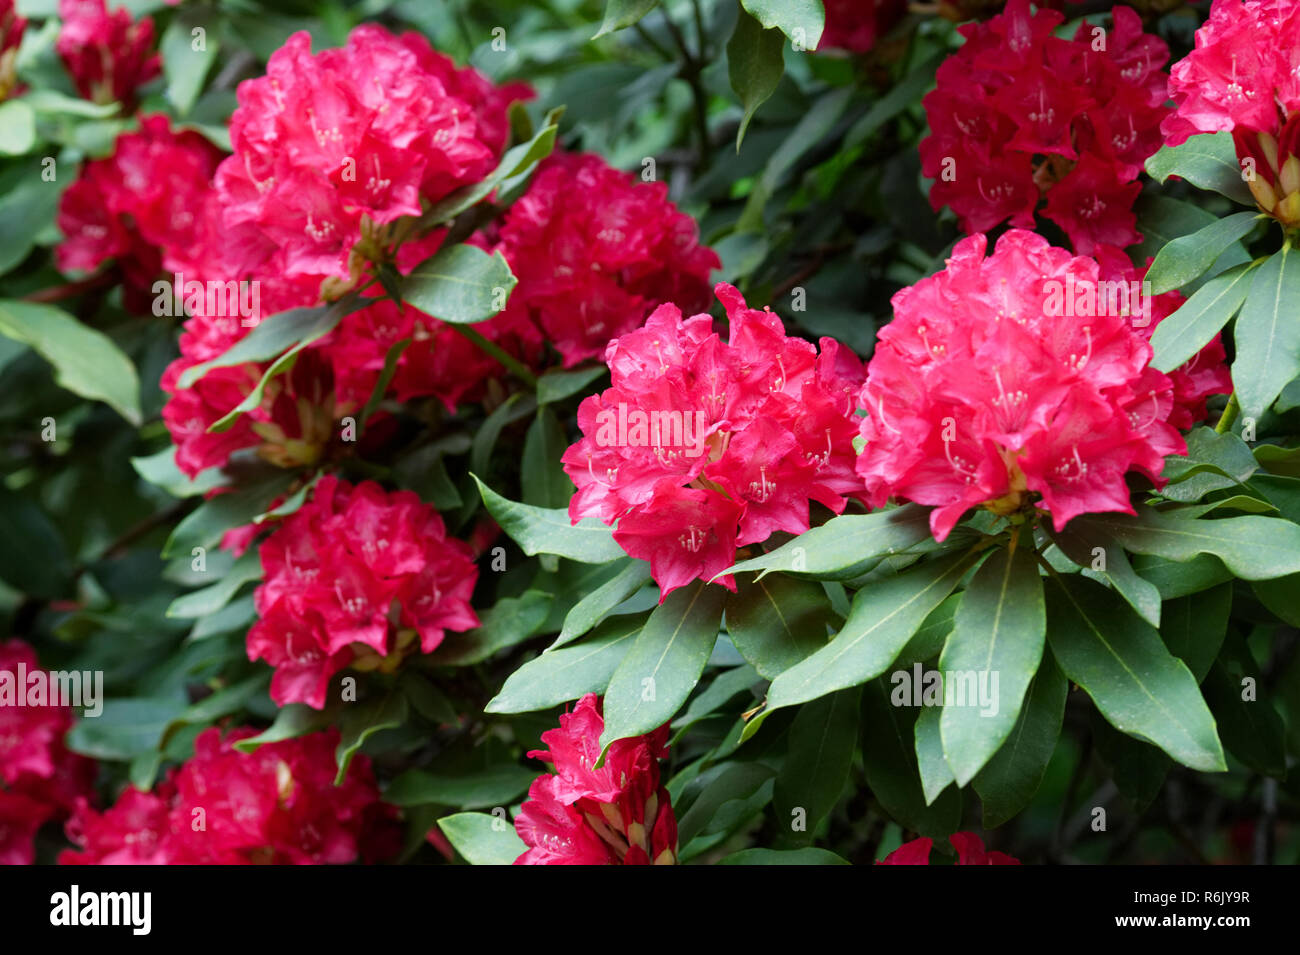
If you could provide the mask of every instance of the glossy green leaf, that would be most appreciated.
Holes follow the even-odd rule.
[[[1244,205],[1254,207],[1254,201],[1243,177],[1231,133],[1225,132],[1196,134],[1177,147],[1164,146],[1146,161],[1146,171],[1159,182],[1163,183],[1173,174],[1200,188],[1215,191]]]
[[[132,363],[111,339],[97,330],[83,324],[66,312],[46,304],[12,300],[0,300],[0,334],[28,345],[53,366],[56,382],[62,387],[90,400],[102,400],[133,425],[141,424],[139,379]]]
[[[1151,283],[1150,295],[1159,295],[1180,288],[1207,271],[1225,250],[1252,230],[1263,216],[1257,212],[1240,212],[1215,221],[1195,233],[1177,238],[1165,245],[1156,256],[1145,276],[1145,281]]]
[[[1286,385],[1300,376],[1300,326],[1295,309],[1300,297],[1300,255],[1288,243],[1265,262],[1255,273],[1237,319],[1234,334],[1236,354],[1233,364],[1233,379],[1243,416],[1259,419],[1270,407]]]
[[[369,737],[383,730],[401,726],[406,722],[409,711],[407,697],[395,691],[361,702],[343,703],[340,725],[340,741],[335,753],[337,768],[335,785],[340,785],[346,777],[352,759]]]
[[[946,686],[941,725],[943,752],[959,786],[965,786],[1002,745],[1017,721],[1026,692],[1043,655],[1045,620],[1043,589],[1033,548],[1026,544],[1012,553],[1005,549],[995,552],[979,569],[964,592],[953,630],[939,661],[946,683],[975,676],[979,690],[971,700],[969,689],[962,695]]]
[[[509,819],[496,815],[474,812],[464,812],[451,815],[438,820],[439,827],[457,852],[472,865],[512,865],[528,848],[516,832]]]
[[[743,114],[737,134],[736,147],[738,152],[749,124],[759,106],[774,93],[784,73],[784,38],[780,30],[764,28],[758,20],[742,10],[738,16],[736,27],[727,45],[730,84],[739,98]]]
[[[1049,651],[1045,653],[1028,691],[1016,723],[1003,745],[973,779],[973,785],[983,804],[983,825],[988,828],[999,826],[1017,815],[1033,798],[1045,774],[1061,731],[1068,688],[1068,683]]]
[[[944,756],[941,732],[943,706],[926,706],[921,708],[914,727],[915,748],[923,794],[927,805],[932,804],[946,788],[956,782],[953,772]]]
[[[492,318],[504,309],[517,280],[500,251],[488,253],[474,246],[459,244],[443,248],[416,267],[399,283],[403,300],[440,320],[455,324],[472,324]]]
[[[601,738],[602,755],[613,741],[650,732],[669,721],[686,700],[697,683],[717,638],[726,591],[721,586],[695,581],[674,591],[653,612],[633,645],[611,678],[604,699],[605,728]]]
[[[828,816],[843,794],[856,749],[859,724],[861,687],[853,687],[810,702],[798,710],[789,732],[786,758],[775,782],[773,800],[778,824],[794,844],[810,842],[821,822]]]
[[[777,709],[811,700],[832,692],[866,682],[886,671],[932,610],[944,600],[971,565],[970,557],[954,555],[923,563],[894,576],[876,581],[856,592],[850,614],[838,634],[827,645],[779,675],[769,689],[764,710],[746,725],[746,739],[754,734],[762,720]]]
[[[1169,653],[1156,631],[1117,597],[1093,581],[1078,577],[1055,582],[1047,587],[1048,638],[1055,657],[1066,676],[1087,692],[1107,720],[1122,732],[1154,743],[1176,760],[1206,773],[1227,769],[1213,719],[1186,664]]]
[[[599,30],[591,39],[595,39],[618,30],[631,26],[639,21],[658,6],[660,0],[606,0],[603,22]]]
[[[765,678],[771,680],[825,645],[829,639],[828,628],[833,618],[829,599],[819,583],[798,579],[782,574],[774,574],[754,581],[738,580],[736,593],[728,596],[726,606],[726,624],[731,640],[742,655]]]
[[[409,770],[396,778],[384,793],[384,801],[402,807],[429,804],[445,805],[463,809],[479,809],[510,805],[520,798],[538,774],[535,770],[512,764],[504,764],[460,775],[442,775],[421,770]]]
[[[588,593],[569,610],[565,617],[562,631],[547,652],[552,652],[587,633],[612,610],[643,587],[651,579],[649,563],[640,559],[626,558],[625,567],[614,577]]]
[[[475,476],[485,506],[507,534],[530,556],[538,554],[552,554],[584,563],[601,563],[625,557],[627,553],[614,541],[611,529],[592,518],[585,518],[576,525],[571,524],[567,508],[545,509],[510,501],[494,492]]]
[[[500,692],[484,707],[488,713],[515,713],[542,710],[579,698],[589,692],[603,693],[616,670],[640,633],[645,620],[642,615],[613,617],[600,626],[583,642],[544,653],[515,670],[506,680]]]
[[[563,427],[550,408],[541,407],[529,428],[525,438],[522,460],[523,486],[523,504],[543,508],[566,508],[575,488],[559,461],[569,443]]]
[[[1254,262],[1241,264],[1229,269],[1207,282],[1174,312],[1161,321],[1152,334],[1151,343],[1154,354],[1151,365],[1167,373],[1183,364],[1194,356],[1218,334],[1237,313],[1245,299],[1258,266]]]

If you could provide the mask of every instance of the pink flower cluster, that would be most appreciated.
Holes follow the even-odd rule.
[[[296,32],[269,60],[266,76],[246,81],[238,87],[239,106],[230,120],[234,154],[220,165],[215,180],[226,275],[284,276],[324,292],[352,287],[367,262],[387,260],[426,206],[462,187],[481,180],[496,164],[509,132],[506,111],[509,102],[528,94],[520,87],[496,87],[472,69],[459,70],[416,32],[395,36],[376,25],[361,25],[352,31],[345,47],[310,54],[310,35]]]
[[[429,654],[441,643],[447,630],[465,631],[480,623],[469,603],[478,575],[468,544],[448,536],[438,512],[408,491],[386,492],[372,481],[353,486],[328,474],[316,484],[310,500],[288,518],[259,546],[265,579],[255,592],[259,619],[248,632],[249,659],[262,659],[275,668],[270,694],[279,705],[299,701],[323,709],[330,677],[348,665],[393,666],[416,647]]]
[[[866,53],[873,47],[878,39],[887,32],[905,15],[907,7],[905,0],[825,0],[825,26],[818,49],[837,48],[857,53]]]
[[[1161,146],[1160,121],[1167,116],[1164,65],[1169,51],[1161,39],[1143,32],[1139,16],[1126,6],[1113,9],[1114,29],[1098,38],[1085,21],[1071,41],[1052,35],[1064,18],[1060,12],[1043,8],[1031,13],[1029,0],[1010,0],[1004,12],[988,21],[960,27],[966,43],[937,69],[937,88],[923,99],[932,132],[920,145],[923,173],[934,180],[929,200],[936,210],[950,205],[966,233],[985,232],[1008,220],[1013,227],[1032,229],[1041,198],[1046,194],[1045,216],[1063,229],[1078,253],[1091,254],[1101,245],[1126,246],[1140,241],[1132,205],[1142,186],[1136,181],[1146,159]]]
[[[90,161],[61,197],[57,222],[66,239],[56,249],[56,260],[61,271],[94,271],[106,261],[114,259],[124,274],[128,308],[147,313],[151,307],[150,291],[161,270],[178,266],[169,250],[192,248],[200,233],[193,206],[196,196],[204,194],[220,159],[219,150],[195,131],[172,131],[166,115],[142,116],[139,131],[118,136],[112,156]]]
[[[1195,49],[1172,68],[1169,91],[1177,109],[1161,125],[1168,144],[1179,145],[1194,133],[1232,131],[1239,159],[1252,161],[1256,175],[1247,182],[1261,209],[1275,216],[1289,228],[1300,224],[1300,51],[1300,5],[1290,0],[1214,0],[1208,21],[1196,32]]]
[[[131,106],[137,89],[160,74],[160,57],[153,51],[154,27],[152,19],[146,16],[135,22],[126,8],[119,8],[110,13],[105,0],[59,0],[58,11],[63,22],[56,41],[56,49],[83,98],[102,104],[116,102]]]
[[[543,732],[540,740],[551,748],[529,752],[528,756],[552,763],[554,773],[540,775],[531,785],[528,798],[514,821],[517,833],[530,848],[515,861],[516,865],[650,865],[675,864],[677,851],[677,826],[668,791],[660,783],[659,760],[667,755],[668,725],[642,737],[619,740],[611,745],[602,768],[593,768],[601,750],[599,739],[604,727],[601,705],[595,694],[586,694],[568,714],[560,715],[560,727]]]
[[[27,20],[17,15],[15,0],[0,0],[0,102],[17,90],[16,62]]]
[[[882,330],[857,403],[867,412],[860,425],[864,448],[856,464],[874,508],[897,496],[934,507],[929,520],[936,539],[943,540],[968,509],[981,506],[1004,516],[1033,506],[1050,513],[1057,531],[1078,513],[1132,511],[1125,473],[1136,469],[1158,483],[1166,454],[1186,452],[1183,440],[1169,423],[1174,397],[1171,379],[1149,366],[1152,351],[1144,336],[1132,330],[1129,316],[1111,308],[1092,308],[1087,315],[1072,315],[1063,288],[1098,288],[1101,274],[1096,261],[1055,248],[1033,233],[1013,229],[1002,236],[987,260],[985,235],[970,236],[957,244],[945,270],[897,293],[892,300],[896,318]]]
[[[971,832],[960,832],[950,835],[949,840],[957,852],[957,865],[1021,865],[1020,861],[1004,853],[986,850],[980,836]],[[928,865],[933,842],[929,837],[922,837],[901,845],[877,864],[882,865]]]
[[[33,648],[16,638],[0,643],[0,672],[15,698],[6,698],[6,691],[0,691],[0,865],[30,865],[34,861],[34,837],[44,822],[65,817],[79,803],[91,795],[96,772],[95,762],[67,750],[63,738],[75,720],[68,707],[53,705],[26,705],[29,685],[18,685],[21,672],[30,676],[41,671]]]
[[[558,350],[566,367],[602,354],[610,340],[637,328],[658,302],[675,300],[688,310],[704,309],[709,301],[708,275],[722,263],[712,250],[699,244],[697,224],[668,200],[666,183],[641,183],[592,154],[558,153],[543,161],[526,193],[511,207],[501,223],[496,248],[502,252],[519,282],[498,322],[534,350],[544,338]]]
[[[68,837],[82,849],[63,851],[58,862],[67,865],[141,865],[348,864],[360,857],[373,862],[390,856],[397,849],[396,809],[382,802],[367,756],[357,753],[342,784],[336,788],[334,752],[340,738],[336,729],[260,746],[248,755],[233,748],[236,742],[258,735],[256,729],[234,729],[224,736],[213,726],[196,737],[194,757],[170,773],[148,793],[128,786],[114,806],[100,814],[83,805],[66,825]]]
[[[589,515],[615,527],[614,537],[631,556],[648,560],[663,596],[697,578],[708,581],[734,563],[737,546],[760,542],[777,530],[797,534],[809,529],[809,502],[814,499],[837,513],[861,487],[853,472],[853,395],[863,379],[860,361],[830,338],[821,338],[821,355],[810,342],[786,336],[781,321],[769,310],[749,309],[737,289],[720,283],[715,290],[731,324],[727,343],[712,331],[712,319],[705,313],[685,319],[674,304],[661,305],[639,329],[610,342],[605,356],[612,373],[612,388],[583,400],[577,418],[584,436],[562,455],[566,472],[578,488],[568,510],[574,523]],[[730,575],[722,581],[734,590]]]

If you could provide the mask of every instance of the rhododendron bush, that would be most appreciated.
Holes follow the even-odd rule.
[[[1300,2],[1289,0],[1136,3],[694,0],[431,3],[240,0],[0,0],[0,860],[10,864],[517,864],[521,865],[1219,863],[1300,862],[1300,585],[1300,117]]]

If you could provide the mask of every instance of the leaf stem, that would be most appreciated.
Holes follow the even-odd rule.
[[[468,325],[456,323],[447,323],[460,334],[483,351],[492,357],[531,388],[536,389],[538,382],[537,377],[522,363]]]
[[[1228,432],[1236,419],[1240,409],[1237,393],[1234,391],[1231,395],[1219,420],[1214,429],[1217,434],[1223,434]]]

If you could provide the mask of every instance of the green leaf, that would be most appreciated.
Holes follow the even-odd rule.
[[[1296,302],[1300,302],[1300,256],[1287,244],[1262,265],[1255,274],[1235,325],[1234,338],[1237,353],[1233,363],[1233,379],[1243,416],[1262,417],[1286,385],[1300,375],[1300,324],[1295,313]]]
[[[1254,200],[1242,176],[1231,131],[1194,135],[1177,147],[1164,146],[1146,161],[1146,171],[1161,184],[1173,174],[1200,188],[1215,191],[1244,205],[1254,206]]]
[[[848,619],[830,643],[781,674],[771,684],[764,710],[746,725],[745,738],[752,737],[761,722],[776,709],[800,703],[870,680],[885,672],[931,612],[945,599],[972,563],[966,555],[953,555],[936,560],[924,562],[896,575],[872,582],[856,593]]]
[[[1080,521],[1072,521],[1059,533],[1048,534],[1067,557],[1081,567],[1084,575],[1093,579],[1107,581],[1151,626],[1160,626],[1161,596],[1157,588],[1134,571],[1123,548],[1093,525]]]
[[[741,5],[765,28],[777,28],[792,41],[796,48],[806,51],[817,50],[826,23],[822,0],[741,0]]]
[[[593,518],[585,518],[576,525],[571,524],[567,508],[545,509],[510,501],[494,492],[475,476],[485,507],[503,529],[528,555],[553,554],[583,563],[602,563],[625,557],[627,553],[614,541],[611,529]]]
[[[522,459],[522,472],[526,477],[522,484],[524,504],[542,508],[566,508],[575,486],[565,473],[560,459],[569,444],[563,427],[551,409],[541,407],[526,434]]]
[[[221,468],[216,467],[208,468],[192,479],[178,468],[175,462],[176,448],[170,444],[157,453],[141,457],[131,458],[131,464],[138,474],[147,482],[163,489],[174,497],[181,498],[205,494],[210,490],[228,483],[230,478],[223,474]]]
[[[943,752],[959,786],[965,786],[1001,746],[1016,723],[1026,693],[1043,655],[1045,619],[1043,588],[1031,541],[1012,554],[1006,549],[994,553],[975,574],[963,596],[953,631],[939,660],[945,682],[974,674],[980,682],[977,699],[963,699],[964,705],[944,705],[941,724]],[[992,691],[993,713],[983,706],[986,686]]]
[[[1138,555],[1133,557],[1132,564],[1135,572],[1155,586],[1162,600],[1167,601],[1202,591],[1232,578],[1232,574],[1217,557],[1204,553],[1185,562],[1172,561],[1162,557]]]
[[[778,825],[794,843],[806,843],[812,840],[820,824],[834,808],[844,791],[856,750],[861,704],[861,687],[852,687],[811,702],[799,709],[789,731],[786,757],[775,783],[773,797]],[[802,829],[793,829],[796,821],[802,825]]]
[[[1204,685],[1206,698],[1215,715],[1225,745],[1230,753],[1251,769],[1278,778],[1286,777],[1287,761],[1284,726],[1280,717],[1267,696],[1259,697],[1262,681],[1257,665],[1244,641],[1239,637],[1228,638],[1223,650],[1213,665]]]
[[[725,805],[737,800],[745,800],[761,790],[774,777],[774,769],[757,762],[739,762],[718,767],[717,774],[693,782],[707,783],[679,817],[679,844],[683,850],[683,856],[688,854],[685,850],[696,836],[708,832],[710,823],[716,818]]]
[[[925,706],[920,709],[914,728],[916,756],[923,794],[927,805],[932,804],[946,788],[955,782],[955,777],[944,756],[941,733],[942,706]]]
[[[100,716],[77,720],[66,736],[67,746],[75,752],[100,760],[129,761],[146,752],[157,750],[164,731],[187,707],[182,699],[166,698],[121,698],[104,701]]]
[[[438,820],[438,825],[453,847],[472,865],[510,865],[529,848],[516,833],[509,821],[498,816],[474,812],[465,812],[448,816]]]
[[[502,650],[520,643],[537,634],[547,619],[553,599],[552,594],[530,589],[518,597],[502,598],[490,609],[482,613],[480,626],[464,633],[449,633],[430,658],[435,665],[465,666],[482,662]]]
[[[735,29],[727,45],[730,85],[738,96],[743,110],[743,117],[737,133],[736,147],[738,152],[749,124],[758,107],[774,93],[784,73],[784,38],[778,29],[765,29],[757,19],[742,10],[739,14]]]
[[[603,364],[593,367],[576,369],[569,371],[554,369],[549,370],[538,377],[537,390],[537,401],[539,405],[557,402],[579,392],[606,373],[607,369]]]
[[[1174,561],[1187,561],[1199,554],[1211,554],[1220,558],[1230,571],[1247,580],[1269,579],[1300,571],[1300,527],[1279,518],[1249,515],[1217,519],[1196,519],[1142,506],[1137,517],[1121,514],[1094,514],[1078,519],[1107,533],[1131,552],[1161,556]]]
[[[888,682],[883,678],[870,681],[863,689],[861,721],[863,766],[871,793],[891,817],[905,828],[933,838],[945,838],[960,826],[962,799],[960,790],[950,786],[931,804],[926,803],[919,774],[915,750],[915,726],[921,707],[896,706],[891,703]]]
[[[760,576],[779,571],[825,580],[851,580],[871,569],[882,557],[902,552],[916,544],[931,538],[927,509],[913,505],[876,511],[866,515],[845,515],[834,518],[770,552],[734,565],[720,575],[761,570]]]
[[[346,777],[352,759],[369,737],[382,730],[398,727],[406,722],[409,710],[407,697],[395,691],[391,691],[385,695],[358,703],[344,703],[340,725],[341,736],[335,755],[337,767],[335,785],[341,785]]]
[[[211,615],[225,607],[245,583],[262,578],[262,568],[259,554],[256,548],[252,548],[237,560],[233,567],[222,579],[211,585],[175,598],[167,609],[166,616],[180,618],[197,618]]]
[[[345,315],[360,308],[374,304],[374,300],[348,296],[330,305],[292,309],[263,319],[243,338],[220,356],[187,369],[178,379],[178,388],[189,388],[213,369],[280,359],[276,364],[287,368],[287,360],[303,348],[322,338],[334,329]],[[259,401],[261,390],[269,379],[265,378],[259,385]]]
[[[181,554],[190,554],[195,547],[212,548],[229,529],[251,523],[257,516],[265,512],[274,500],[286,492],[295,479],[295,474],[282,471],[231,492],[208,498],[177,525],[163,547],[162,556],[168,558]]]
[[[167,83],[167,97],[181,118],[188,114],[202,90],[205,78],[215,60],[220,44],[220,27],[211,12],[199,13],[191,8],[178,12],[163,35],[159,45],[164,73]],[[203,50],[193,48],[198,40],[193,33],[195,29],[201,30]]]
[[[735,697],[746,692],[752,701],[754,686],[764,682],[751,665],[743,664],[723,671],[701,692],[695,695],[686,709],[673,720],[673,735],[669,745],[674,745],[694,723],[714,714]]]
[[[400,282],[404,301],[445,322],[457,324],[472,324],[492,318],[503,310],[517,281],[503,255],[499,250],[490,254],[474,246],[459,244],[443,248],[419,265]]]
[[[1047,650],[1030,686],[1016,724],[1003,745],[974,778],[973,785],[983,804],[982,824],[988,828],[997,827],[1017,815],[1030,801],[1038,789],[1054,751],[1062,726],[1068,683],[1051,654]]]
[[[596,39],[607,34],[632,26],[658,6],[660,0],[606,0],[603,23],[599,30],[591,39]]]
[[[26,258],[40,236],[55,228],[56,214],[62,192],[71,176],[52,182],[43,179],[42,157],[30,156],[23,160],[5,164],[0,170],[0,221],[6,224],[0,231],[0,274],[7,272]],[[34,95],[34,91],[23,95],[24,101]]]
[[[420,770],[410,770],[397,777],[384,792],[384,801],[402,807],[429,804],[445,805],[463,809],[479,809],[510,805],[525,792],[538,774],[533,770],[510,764],[502,764],[464,775],[440,775]]]
[[[56,383],[79,396],[107,403],[132,425],[140,426],[139,379],[131,362],[112,340],[100,332],[81,323],[71,315],[50,305],[11,300],[0,300],[0,334],[28,345],[53,366]]]
[[[919,662],[923,663],[938,657],[954,627],[956,614],[961,600],[961,594],[952,594],[939,604],[926,618],[922,625],[904,647],[895,662],[899,667]]]
[[[1162,476],[1171,482],[1161,492],[1167,498],[1184,502],[1195,501],[1212,491],[1238,487],[1257,471],[1258,464],[1249,447],[1236,435],[1230,432],[1219,434],[1209,427],[1198,427],[1187,436],[1187,456],[1167,456]]]
[[[623,569],[615,576],[587,594],[569,610],[565,617],[561,633],[546,652],[550,653],[587,633],[612,610],[643,587],[651,578],[649,563],[643,560],[627,558]]]
[[[1180,366],[1197,354],[1235,315],[1246,297],[1257,263],[1241,263],[1207,282],[1174,312],[1160,322],[1152,334],[1151,343],[1154,354],[1151,364],[1159,370],[1168,372]]]
[[[515,670],[507,679],[498,694],[484,707],[488,713],[516,713],[543,710],[581,697],[589,692],[603,693],[624,657],[632,647],[645,622],[641,615],[614,617],[596,629],[590,638],[579,644],[546,652]]]
[[[695,581],[674,591],[651,614],[635,643],[612,676],[604,698],[605,727],[601,739],[602,755],[613,741],[651,732],[669,721],[686,700],[697,683],[716,641],[723,610],[725,588]]]
[[[1213,719],[1186,664],[1170,654],[1154,629],[1103,587],[1083,577],[1057,581],[1047,588],[1048,637],[1052,650],[1065,675],[1087,692],[1109,723],[1122,732],[1153,743],[1184,765],[1207,773],[1227,770]]]
[[[25,595],[38,598],[55,598],[72,587],[72,568],[62,535],[38,503],[25,494],[11,491],[0,481],[0,539],[5,543],[0,548],[0,579]]]
[[[525,142],[518,144],[507,151],[494,171],[481,181],[454,191],[434,205],[421,216],[421,226],[435,226],[449,221],[487,197],[491,192],[507,180],[525,175],[552,151],[558,128],[552,123],[548,123]]]
[[[20,99],[10,99],[0,103],[0,154],[11,155],[22,155],[32,150],[36,143],[35,112],[29,104]]]
[[[1159,295],[1180,288],[1207,271],[1228,247],[1251,231],[1263,216],[1257,212],[1240,212],[1218,220],[1190,235],[1181,236],[1166,244],[1156,256],[1144,279],[1151,283],[1151,295]]]
[[[294,703],[280,708],[271,726],[260,734],[236,742],[233,748],[242,753],[253,753],[262,745],[296,738],[318,730],[330,724],[331,720],[329,712],[316,710],[304,704]]]
[[[764,678],[771,680],[824,646],[828,640],[828,628],[833,619],[830,602],[822,586],[818,582],[800,580],[781,573],[750,582],[739,580],[736,593],[727,596],[726,619],[728,634],[739,652]]]
[[[1170,600],[1165,604],[1160,634],[1170,652],[1182,659],[1199,684],[1203,682],[1224,641],[1232,600],[1232,585],[1226,582],[1205,590]]]
[[[785,850],[778,850],[759,848],[746,849],[732,854],[720,860],[718,865],[850,865],[850,862],[830,851],[814,847],[806,847],[801,849]]]
[[[386,395],[389,386],[396,372],[398,363],[402,355],[412,342],[412,338],[404,338],[393,343],[387,351],[382,369],[357,419],[363,429]]]

